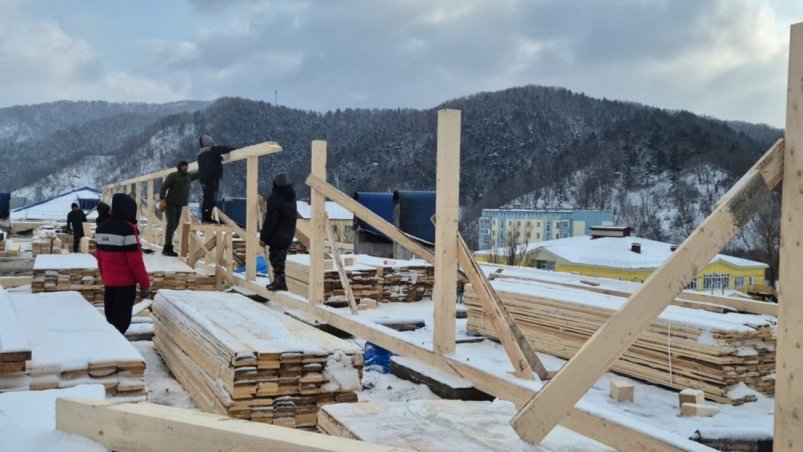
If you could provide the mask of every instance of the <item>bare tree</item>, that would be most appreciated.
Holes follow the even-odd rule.
[[[521,263],[527,250],[527,246],[532,235],[532,231],[533,227],[531,222],[526,222],[523,226],[520,220],[510,221],[505,236],[505,245],[506,261],[507,265],[516,265],[516,262]]]
[[[745,228],[746,235],[752,244],[752,246],[757,253],[769,266],[766,277],[770,285],[774,286],[778,276],[780,241],[780,231],[781,203],[779,194],[774,192],[771,201],[765,204],[760,208],[755,217]]]

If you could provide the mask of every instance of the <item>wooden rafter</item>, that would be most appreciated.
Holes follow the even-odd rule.
[[[539,444],[586,392],[610,367],[613,363],[637,338],[640,332],[669,305],[688,283],[752,217],[757,208],[771,198],[771,191],[781,182],[783,165],[783,140],[779,140],[762,157],[721,199],[712,213],[643,284],[609,320],[601,327],[549,382],[512,420],[512,425],[522,438],[533,444]]]

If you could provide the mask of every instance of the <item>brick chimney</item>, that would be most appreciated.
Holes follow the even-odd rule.
[[[631,251],[637,253],[641,254],[641,244],[636,242],[635,242],[631,244]]]

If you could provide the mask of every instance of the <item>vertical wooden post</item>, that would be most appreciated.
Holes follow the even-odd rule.
[[[310,256],[309,279],[309,302],[313,304],[321,304],[324,300],[323,282],[324,278],[324,240],[326,235],[325,196],[312,188],[311,193],[311,217],[310,246],[309,250]],[[311,174],[326,181],[326,162],[327,142],[322,140],[313,140],[311,154]]]
[[[433,351],[439,354],[453,353],[455,349],[456,333],[457,244],[459,205],[459,178],[461,115],[460,110],[443,109],[438,112],[437,141],[436,202],[435,259],[434,265],[435,281],[433,290],[434,314]]]
[[[183,257],[187,257],[189,252],[189,242],[191,234],[195,239],[195,232],[191,230],[191,219],[192,217],[188,206],[183,206],[180,215],[178,229],[180,233],[179,238],[179,256]]]
[[[224,237],[228,238],[231,234],[230,230],[228,227],[224,233],[223,229],[215,231],[216,236],[215,249],[216,253],[215,268],[215,286],[218,291],[222,289],[222,277],[225,267],[224,253],[226,244]]]
[[[148,227],[148,232],[147,236],[149,242],[154,243],[154,196],[155,198],[154,189],[154,181],[152,178],[148,178],[147,183],[147,187],[146,191],[147,193],[147,213],[146,215]]]
[[[246,210],[246,281],[254,281],[256,278],[256,260],[258,244],[257,231],[258,201],[258,156],[249,156],[247,160]]]
[[[135,182],[135,196],[137,211],[137,218],[143,218],[142,201],[142,182]]]
[[[780,277],[776,359],[775,414],[773,451],[803,451],[803,307],[799,296],[803,291],[803,281],[799,274],[800,263],[803,259],[803,202],[803,156],[797,153],[803,153],[803,22],[792,25],[790,35],[790,43],[783,179],[780,262],[779,273]]]

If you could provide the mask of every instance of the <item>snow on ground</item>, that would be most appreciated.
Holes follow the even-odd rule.
[[[152,341],[138,341],[132,343],[139,352],[145,359],[146,363],[145,381],[148,392],[147,400],[152,403],[169,406],[191,409],[197,409],[189,395],[176,380],[163,360],[157,353],[155,349]]]
[[[94,400],[104,400],[105,392],[103,385],[82,385],[70,388],[36,391],[24,391],[0,393],[0,450],[19,452],[73,452],[106,452],[105,447],[82,436],[66,433],[55,429],[55,400],[60,397],[71,397]]]

